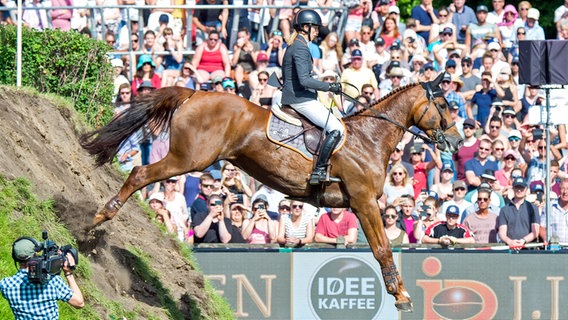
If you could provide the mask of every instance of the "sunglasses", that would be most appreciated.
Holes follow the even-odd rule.
[[[505,114],[504,117],[507,118],[513,118],[516,116],[509,114]]]
[[[452,190],[457,191],[465,191],[466,189],[462,187],[457,187],[459,188],[455,188]]]
[[[499,129],[502,127],[500,126],[490,126],[491,129]]]
[[[363,91],[363,94],[370,95],[374,94],[373,93],[372,91]]]
[[[466,129],[473,129],[476,127],[468,125],[464,125],[463,128]]]
[[[185,67],[182,69],[187,70],[191,70],[191,68],[189,67]]]
[[[290,206],[282,205],[280,207],[279,205],[279,210],[285,210],[289,211],[290,210]]]
[[[446,214],[446,218],[449,219],[458,219],[459,217],[459,215],[450,214]]]
[[[526,32],[517,32],[517,35],[526,35]]]
[[[215,42],[219,40],[219,38],[208,38],[209,41],[211,41]]]
[[[517,160],[513,157],[508,156],[508,157],[503,158],[506,160]]]
[[[392,174],[393,176],[397,175],[401,175],[401,176],[405,174],[402,172],[393,172]]]
[[[520,141],[521,139],[517,137],[510,137],[509,140],[512,141]]]
[[[425,71],[433,71],[434,69],[430,67],[426,68],[425,67]]]
[[[545,148],[545,146],[538,146],[539,151],[540,150],[544,150]]]
[[[462,63],[461,66],[464,67],[469,67],[472,65],[469,63]]]
[[[332,77],[326,77],[322,79],[324,80],[322,81],[334,81],[336,80]]]
[[[303,207],[303,205],[292,205],[291,207],[294,209],[302,209]]]
[[[479,150],[482,151],[489,151],[492,149],[488,148],[481,148],[480,146]]]
[[[208,203],[211,205],[209,206],[218,206],[222,205],[222,201],[220,200],[216,200],[213,202]]]
[[[267,78],[259,78],[259,80],[258,78],[259,82],[265,82],[269,79]]]
[[[402,76],[390,76],[390,78],[393,78],[402,79]]]
[[[215,186],[212,184],[201,184],[202,188],[212,188]]]
[[[133,39],[131,40],[133,43],[137,43],[138,41],[138,39]]]
[[[393,214],[385,214],[384,217],[387,218],[396,219],[397,217],[397,215]]]
[[[504,151],[504,148],[494,148],[494,151]]]
[[[445,14],[439,14],[439,17],[446,17],[449,15]]]
[[[486,202],[490,199],[488,198],[478,198],[477,201],[480,202]]]

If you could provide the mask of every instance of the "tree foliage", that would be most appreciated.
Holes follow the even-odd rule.
[[[90,125],[97,127],[107,122],[112,116],[112,107],[111,103],[113,88],[112,69],[108,61],[107,53],[112,49],[105,43],[96,41],[74,32],[64,32],[57,30],[36,31],[28,28],[23,28],[22,37],[22,85],[36,88],[41,92],[57,94],[72,100],[77,111],[84,115]],[[8,85],[16,85],[16,28],[12,26],[0,26],[0,35],[0,83]]]

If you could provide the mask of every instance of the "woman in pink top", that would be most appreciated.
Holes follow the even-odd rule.
[[[268,202],[261,198],[256,198],[252,206],[253,217],[243,222],[242,231],[242,237],[250,244],[268,244],[276,241],[277,235],[276,225],[271,220],[267,213]]]
[[[71,9],[54,9],[50,11],[52,19],[52,23],[53,29],[60,29],[63,31],[69,31],[71,28],[71,21],[72,13]],[[52,0],[51,5],[54,7],[73,6],[72,0]]]
[[[220,34],[216,31],[210,32],[206,41],[198,46],[192,59],[192,63],[204,82],[208,81],[216,77],[230,77],[231,65],[227,48],[220,40]]]

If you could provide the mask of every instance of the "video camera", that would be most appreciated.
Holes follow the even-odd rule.
[[[56,245],[53,241],[49,240],[47,231],[43,231],[42,236],[43,242],[39,243],[35,248],[35,252],[39,255],[30,259],[27,264],[28,266],[28,280],[33,283],[45,284],[50,280],[52,276],[58,275],[61,271],[64,264],[67,259],[65,254],[71,253],[75,261],[75,266],[71,267],[71,269],[75,269],[75,267],[78,263],[78,253],[77,249],[68,244],[60,247]],[[38,254],[43,251],[41,255]]]

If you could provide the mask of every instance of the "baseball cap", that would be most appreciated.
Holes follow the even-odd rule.
[[[450,82],[452,81],[451,76],[449,73],[445,73],[443,77],[443,81],[446,81]],[[454,63],[455,65],[455,62]]]
[[[16,241],[13,246],[13,254],[14,258],[18,261],[24,261],[28,260],[34,256],[35,252],[35,244],[32,240],[25,238],[23,238]]]
[[[354,45],[359,45],[359,43],[358,39],[354,38],[349,41],[349,46]]]
[[[540,14],[539,10],[535,8],[531,8],[528,10],[527,17],[527,18],[537,20],[539,20]]]
[[[484,5],[479,5],[477,8],[476,12],[478,12],[483,11],[487,13],[488,11],[488,7]]]
[[[463,57],[461,61],[462,61],[463,64],[464,62],[467,63],[472,64],[473,61],[472,61],[471,57],[467,56]]]
[[[517,186],[527,187],[527,183],[525,179],[522,177],[518,177],[513,180],[513,187],[519,187]]]
[[[469,118],[465,120],[463,124],[464,126],[466,125],[471,126],[475,128],[476,126],[475,120],[470,118]]]
[[[221,76],[217,76],[213,78],[212,81],[213,84],[222,83],[223,81],[223,77]]]
[[[479,185],[478,190],[481,190],[492,191],[492,188],[490,184],[486,182],[484,182]]]
[[[457,102],[454,100],[453,100],[449,102],[450,109],[455,110],[459,110],[459,106]]]
[[[168,178],[167,177],[166,181],[178,181],[179,179],[179,177],[177,176],[173,176]]]
[[[454,171],[450,163],[444,163],[441,170],[442,172],[445,171],[449,171],[454,172]]]
[[[531,193],[542,192],[544,192],[544,184],[543,186],[542,182],[539,181],[531,185],[530,189]]]
[[[445,29],[444,27],[440,33],[441,34],[448,34],[452,35],[453,33],[453,32],[452,28],[448,27],[445,27]]]
[[[378,37],[375,41],[375,45],[378,46],[380,46],[385,45],[385,41],[382,37]]]
[[[224,89],[229,88],[235,88],[235,83],[232,79],[228,78],[226,79],[224,79],[222,83]]]
[[[356,49],[352,51],[351,56],[352,57],[361,57],[363,56],[361,50],[357,49]]]
[[[518,137],[516,138],[522,139],[522,136],[520,131],[515,129],[514,129],[510,131],[508,137],[509,138],[514,137]]]
[[[516,114],[513,108],[509,106],[506,106],[503,111],[503,114],[507,114],[516,115]],[[517,131],[519,130],[514,130]],[[509,135],[510,137],[510,134]]]
[[[153,200],[155,200],[159,201],[163,203],[164,201],[164,196],[163,192],[155,192],[151,194],[148,200],[148,204],[149,203]]]
[[[415,146],[411,146],[410,151],[411,154],[420,153],[424,150],[421,148],[419,149]]]
[[[454,61],[456,60],[451,59],[447,60],[447,61],[445,65],[446,68],[452,67],[456,67],[456,62]]]
[[[467,190],[467,186],[465,182],[462,180],[456,180],[453,184],[452,189],[463,188]]]
[[[486,169],[481,176],[481,178],[483,178],[494,181],[496,180],[494,173],[494,170],[488,169]]]
[[[151,82],[152,81],[144,80],[139,86],[137,89],[137,91],[139,91],[144,88],[148,88],[155,89]]]
[[[210,173],[214,180],[221,180],[222,178],[221,172],[218,170],[212,170],[208,173]]]
[[[110,60],[112,66],[115,67],[119,67],[124,68],[124,65],[122,60],[117,58]]]
[[[161,14],[159,17],[159,23],[169,23],[169,16],[166,14]]]
[[[487,48],[489,51],[494,50],[500,50],[501,48],[498,42],[494,41],[490,43],[489,44]]]
[[[396,145],[395,149],[398,150],[403,151],[404,149],[404,144],[401,142],[400,142]]]
[[[398,6],[390,6],[388,10],[389,15],[391,13],[395,13],[400,14],[400,10]]]
[[[508,149],[508,150],[504,152],[503,159],[504,159],[510,156],[516,159],[518,158],[516,152],[514,150],[510,149]]]
[[[259,52],[257,56],[257,61],[269,61],[269,59],[268,55],[264,52]]]
[[[390,1],[388,0],[379,0],[378,3],[378,5],[389,5],[390,3]]]
[[[438,200],[438,194],[434,191],[429,191],[428,193],[428,197],[431,197],[435,199],[436,200]]]
[[[459,207],[455,205],[449,205],[446,210],[446,214],[453,215],[459,215]]]

